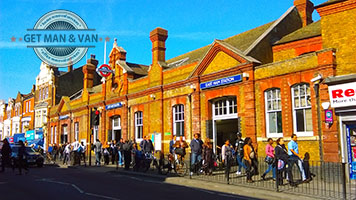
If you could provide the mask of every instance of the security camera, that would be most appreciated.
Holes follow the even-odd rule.
[[[319,73],[318,76],[311,79],[311,82],[316,82],[322,79],[322,77]]]

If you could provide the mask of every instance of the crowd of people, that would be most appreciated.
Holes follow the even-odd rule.
[[[310,182],[315,175],[309,171],[309,154],[307,153],[303,157],[299,152],[296,134],[292,134],[291,139],[286,148],[283,138],[277,138],[275,147],[273,147],[274,142],[272,138],[268,138],[265,150],[266,155],[264,160],[268,167],[261,176],[261,179],[266,180],[266,176],[272,171],[272,177],[279,184],[283,184],[284,179],[288,180],[290,185],[295,186],[292,170],[296,164],[300,172],[302,182]],[[122,138],[118,141],[111,141],[111,143],[105,146],[97,138],[90,148],[95,154],[95,165],[100,166],[102,162],[106,166],[110,163],[124,166],[127,171],[132,166],[136,170],[145,158],[152,158],[154,153],[154,148],[153,141],[146,135],[139,145],[140,151],[135,141],[123,140]],[[182,136],[177,139],[175,135],[170,142],[169,151],[175,160],[184,158],[186,154],[186,148],[190,147],[191,153],[190,159],[191,169],[191,175],[195,173],[203,173],[207,175],[212,175],[214,168],[218,166],[219,159],[213,150],[213,145],[208,138],[204,143],[200,138],[200,134],[196,133],[189,146]],[[257,151],[250,137],[247,137],[243,140],[239,132],[237,135],[234,146],[230,144],[230,140],[227,139],[221,147],[221,162],[225,168],[225,176],[229,176],[233,163],[238,164],[236,175],[242,175],[242,168],[245,171],[247,182],[253,182],[252,177],[259,174],[258,167]],[[87,146],[82,142],[74,141],[73,143],[69,143],[58,145],[49,145],[47,152],[47,158],[55,164],[58,159],[65,165],[81,165],[82,161],[86,167],[86,158]],[[2,149],[2,168],[0,172],[4,171],[4,167],[10,162],[11,148],[7,139],[4,139]],[[20,141],[20,149],[18,155],[19,175],[24,168],[28,172],[24,159],[25,153],[25,143]],[[38,147],[38,151],[44,151]]]
[[[266,171],[261,175],[261,179],[265,180],[268,173],[272,172],[272,179],[278,181],[278,185],[282,185],[285,178],[292,187],[297,185],[293,178],[292,168],[297,165],[300,172],[302,183],[310,182],[315,175],[309,171],[309,153],[305,153],[304,158],[300,155],[296,135],[292,134],[291,139],[286,148],[283,137],[276,140],[277,145],[273,147],[274,142],[272,138],[268,138],[266,148],[265,150],[266,154],[264,161],[267,165]],[[225,176],[228,177],[231,171],[231,167],[236,159],[237,168],[236,175],[241,175],[244,168],[246,177],[248,183],[253,183],[252,177],[259,174],[257,154],[257,148],[252,144],[252,140],[249,136],[243,140],[240,133],[237,133],[237,135],[234,146],[230,144],[230,140],[228,138],[221,147],[217,146],[217,148],[221,149],[221,162],[225,169]],[[213,169],[218,166],[219,156],[215,155],[213,149],[213,145],[208,138],[204,143],[200,138],[200,134],[194,134],[194,137],[190,144],[191,151],[191,155],[190,159],[191,163],[191,176],[195,173],[203,173],[207,175],[212,175]],[[170,153],[173,154],[185,155],[185,150],[188,146],[181,136],[179,141],[176,141],[175,135],[170,142]]]

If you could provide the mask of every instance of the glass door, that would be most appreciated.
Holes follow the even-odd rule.
[[[348,155],[348,160],[350,163],[350,178],[354,180],[356,180],[356,125],[347,125],[347,137]]]

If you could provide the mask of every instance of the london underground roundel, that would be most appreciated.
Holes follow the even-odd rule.
[[[105,64],[101,65],[98,69],[97,67],[97,72],[98,72],[100,76],[105,77],[107,77],[111,75],[112,71],[111,67],[109,65]]]

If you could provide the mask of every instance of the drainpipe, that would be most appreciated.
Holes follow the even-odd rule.
[[[318,128],[319,146],[319,153],[320,161],[324,161],[323,152],[322,135],[322,127],[321,116],[320,103],[320,99],[319,92],[320,84],[320,80],[316,82],[314,82],[314,88],[316,99],[317,103],[316,101],[317,112]]]

